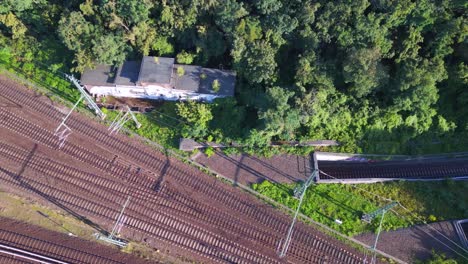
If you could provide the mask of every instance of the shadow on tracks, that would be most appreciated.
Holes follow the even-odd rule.
[[[160,192],[161,189],[163,185],[164,184],[168,169],[170,168],[171,164],[169,157],[169,154],[167,150],[166,151],[165,149],[164,154],[166,158],[165,162],[161,170],[160,174],[158,178],[153,185],[152,188],[155,192]]]
[[[227,156],[223,154],[218,155],[218,156],[227,161],[235,165],[236,167],[236,171],[234,177],[234,185],[237,185],[238,179],[239,181],[239,176],[240,170],[243,170],[256,177],[257,177],[257,182],[259,183],[263,181],[263,180],[267,180],[274,183],[279,183],[277,180],[264,174],[248,165],[242,163],[244,159],[244,155],[239,162],[235,159]],[[296,180],[295,178],[285,173],[274,168],[277,171],[274,171],[278,173],[292,181]],[[279,188],[283,188],[286,192],[287,191],[289,190],[281,185],[278,185]],[[252,158],[249,154],[248,158]]]
[[[36,75],[32,75],[25,72],[22,68],[16,67],[9,65],[9,67],[18,73],[22,74],[24,76],[16,76],[15,79],[19,79],[21,82],[26,82],[28,86],[39,86],[45,88],[48,92],[47,94],[43,94],[35,89],[34,90],[34,97],[40,97],[44,95],[48,97],[50,104],[55,105],[56,103],[50,97],[48,93],[56,94],[66,100],[71,102],[75,102],[79,97],[79,92],[70,92],[74,94],[67,93],[59,88],[49,84],[42,78],[40,78]],[[39,65],[35,65],[35,67],[41,68],[41,69],[53,74],[56,76],[58,74],[52,72],[48,69],[44,67],[40,67]],[[70,86],[67,90],[73,91],[74,89]],[[65,81],[64,77],[60,76],[60,79]]]
[[[296,162],[297,170],[298,174],[303,174],[304,176],[304,180],[308,178],[312,172],[310,168],[314,167],[311,161],[311,158],[308,159],[304,157],[298,156],[296,156]],[[248,155],[249,158],[255,161],[265,167],[283,176],[287,179],[293,181],[303,180],[295,177],[287,173],[282,171],[268,163],[263,160],[251,155]],[[292,163],[295,160],[291,160]],[[284,160],[281,162],[285,162]]]
[[[12,100],[5,96],[0,94],[1,97],[8,101],[9,102],[1,103],[0,104],[0,108],[17,108],[22,109],[23,107],[23,106]]]
[[[22,165],[18,173],[15,173],[1,167],[0,166],[0,171],[11,177],[14,180],[22,187],[36,194],[45,199],[66,212],[71,215],[78,220],[88,225],[103,234],[107,234],[107,231],[102,228],[98,225],[85,217],[75,212],[71,209],[61,203],[53,197],[39,190],[33,186],[22,179],[22,176],[26,169],[30,161],[33,157],[38,147],[36,143],[33,148],[28,155],[25,161]]]

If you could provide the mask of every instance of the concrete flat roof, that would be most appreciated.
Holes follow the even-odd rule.
[[[181,90],[185,90],[189,91],[198,92],[200,84],[200,76],[202,71],[202,67],[200,66],[188,65],[174,64],[173,70],[173,74],[172,83],[175,89]],[[178,76],[177,72],[179,67],[180,67],[184,70],[184,74],[182,76]]]
[[[125,61],[122,66],[119,67],[117,71],[115,82],[116,85],[136,85],[137,80],[139,75],[141,62],[139,61]]]
[[[89,69],[85,70],[81,76],[80,82],[84,85],[93,85],[98,86],[96,85],[110,86],[114,85],[115,77],[115,70],[112,66],[106,65],[97,65],[95,69]]]
[[[202,73],[207,77],[201,78],[200,82],[199,93],[210,94],[215,94],[227,96],[234,96],[235,87],[236,79],[236,73],[232,71],[228,71],[208,68],[203,68]],[[220,84],[220,89],[216,94],[213,90],[212,85],[214,80],[218,80]]]
[[[173,68],[174,62],[174,58],[155,57],[149,56],[144,56],[142,61],[138,78],[138,83],[151,83],[166,84],[170,84]]]

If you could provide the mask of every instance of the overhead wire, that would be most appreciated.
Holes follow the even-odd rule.
[[[396,201],[400,206],[402,208],[413,216],[417,218],[423,222],[427,226],[459,248],[464,252],[468,254],[468,250],[465,249],[430,225],[428,225],[426,221],[401,204],[399,201]],[[355,186],[355,184],[350,184],[352,188],[358,189],[373,196],[381,199],[386,201],[393,202],[393,200],[382,196],[373,192],[364,189],[359,187]],[[422,229],[423,233],[424,232],[459,255],[468,260],[468,258],[443,242],[438,239],[426,231]],[[187,122],[177,118],[156,110],[152,110],[158,113],[168,117],[181,123],[188,124]],[[171,127],[176,129],[176,127],[160,120],[158,120],[154,117],[148,115],[147,117],[163,124]],[[345,183],[344,181],[329,174],[321,170],[318,170],[323,174],[327,176],[337,180],[341,183]],[[64,76],[68,74],[58,69],[54,71],[59,73]],[[38,61],[35,62],[47,67],[50,71],[50,66]],[[275,156],[280,158],[285,159],[284,157],[280,156]],[[306,168],[311,169],[309,166],[305,166]],[[406,218],[405,216],[398,214],[400,216]],[[393,209],[392,212],[396,213]]]
[[[468,254],[468,250],[465,249],[457,243],[430,225],[422,218],[412,212],[407,208],[400,203],[399,201],[395,200],[395,202],[397,202],[400,207],[409,213],[414,217],[418,219],[431,229],[455,245],[463,251]],[[468,258],[459,253],[458,251],[438,239],[429,233],[422,229],[421,230],[445,246],[450,249],[454,252],[468,260]],[[375,195],[378,197],[385,199],[389,201],[393,201],[393,200],[386,198],[358,187],[353,184],[350,184],[354,187]],[[327,174],[320,170],[320,172],[321,172],[326,175],[335,179],[339,179],[328,174]],[[404,218],[408,221],[411,221],[408,219],[404,216],[397,213],[397,215]],[[393,209],[392,212],[396,213]]]
[[[339,181],[339,183],[350,185],[351,187],[355,188],[372,195],[372,196],[377,197],[388,202],[392,202],[395,201],[389,198],[385,197],[375,193],[359,187],[352,183],[347,183],[343,181],[343,180],[326,173],[323,171],[319,169],[320,173],[337,180]],[[284,160],[291,162],[291,160],[289,160],[282,156],[274,156],[277,157],[281,158]],[[314,169],[310,167],[305,165],[305,169],[306,168],[310,170],[313,171]]]
[[[398,203],[403,209],[409,213],[414,217],[419,219],[421,221],[431,229],[455,245],[463,251],[468,254],[468,250],[464,248],[457,243],[453,241],[453,240],[446,236],[438,230],[430,225],[431,224],[427,224],[427,222],[422,218],[416,214],[415,214],[410,210],[404,206],[399,202]]]

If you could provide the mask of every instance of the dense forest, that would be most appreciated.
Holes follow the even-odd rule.
[[[339,150],[381,153],[405,153],[440,152],[466,150],[468,143],[468,81],[467,2],[459,0],[347,0],[326,1],[282,0],[78,0],[65,1],[53,0],[3,0],[0,6],[0,63],[7,64],[33,75],[36,68],[44,67],[53,72],[80,72],[97,64],[117,65],[128,59],[138,59],[144,55],[176,57],[178,62],[233,70],[237,72],[236,98],[218,100],[213,104],[180,103],[174,107],[182,123],[181,135],[198,139],[241,142],[252,149],[260,149],[273,141],[328,139],[338,140],[342,144]]]

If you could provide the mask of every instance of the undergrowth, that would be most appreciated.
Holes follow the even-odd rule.
[[[350,236],[370,231],[376,231],[380,220],[380,216],[374,219],[370,225],[360,220],[363,214],[371,212],[391,202],[375,196],[375,194],[399,202],[407,208],[409,212],[398,205],[384,215],[383,230],[392,230],[420,223],[462,218],[468,214],[468,208],[465,203],[468,199],[468,183],[447,180],[442,182],[396,182],[359,185],[357,189],[350,185],[338,184],[324,184],[312,185],[308,188],[305,199],[301,207],[301,212],[314,220],[327,225],[336,230]],[[253,189],[292,209],[297,209],[298,199],[293,197],[294,184],[281,184],[265,181],[258,184],[253,184]],[[336,220],[343,222],[339,225]]]

